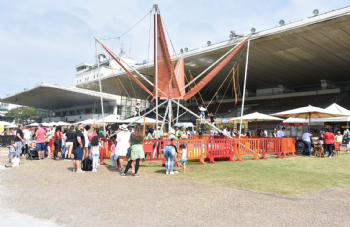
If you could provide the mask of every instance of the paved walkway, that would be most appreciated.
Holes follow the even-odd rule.
[[[164,174],[150,173],[140,173],[140,178],[127,177],[122,179],[116,172],[109,171],[105,166],[100,166],[98,172],[79,174],[71,172],[72,162],[47,160],[43,161],[29,161],[23,160],[24,165],[18,168],[9,170],[1,170],[1,213],[5,211],[1,218],[3,227],[12,226],[26,226],[28,218],[38,222],[46,223],[50,226],[58,225],[73,226],[178,226],[322,226],[349,226],[350,220],[350,188],[326,191],[300,199],[284,198],[271,195],[242,190],[227,186],[211,184],[182,179],[176,179]],[[6,153],[1,152],[1,165],[6,159]],[[8,220],[13,215],[18,218]]]

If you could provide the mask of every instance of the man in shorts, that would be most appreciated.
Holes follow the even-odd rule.
[[[84,154],[85,137],[84,136],[83,131],[84,129],[82,123],[78,124],[78,128],[74,133],[73,154],[74,152],[73,168],[73,172],[82,173],[86,172],[82,170],[81,169],[81,162],[83,158]]]
[[[36,143],[36,147],[38,155],[38,160],[44,159],[45,155],[46,146],[45,143],[46,129],[45,131],[42,127],[42,124],[39,124],[38,127],[38,129],[35,134]],[[41,155],[43,156],[41,159]]]

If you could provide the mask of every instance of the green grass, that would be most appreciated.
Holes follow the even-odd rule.
[[[188,162],[186,174],[182,174],[182,168],[179,174],[172,175],[168,177],[189,179],[211,183],[223,184],[265,193],[270,193],[282,196],[295,197],[300,197],[305,196],[310,193],[314,193],[321,190],[339,188],[350,188],[350,154],[342,154],[337,158],[320,158],[298,157],[292,157],[284,159],[275,159],[274,156],[268,156],[268,160],[253,161],[251,156],[243,156],[244,162],[232,162],[222,161],[215,164],[199,165],[195,162]],[[161,162],[144,162],[140,167],[140,172],[150,172],[164,174],[165,172],[164,167],[161,167]]]

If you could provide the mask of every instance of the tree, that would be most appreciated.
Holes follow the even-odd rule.
[[[36,109],[32,107],[18,107],[8,111],[5,115],[6,118],[10,121],[16,120],[14,121],[17,123],[26,124],[30,121],[35,119],[36,113]]]

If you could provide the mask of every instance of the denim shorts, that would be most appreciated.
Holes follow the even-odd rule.
[[[46,150],[46,146],[45,143],[37,143],[36,146],[36,150],[39,151],[45,151]]]
[[[84,152],[84,148],[76,147],[78,148],[75,148],[73,152],[74,154],[74,160],[76,160],[81,161],[83,158]]]

